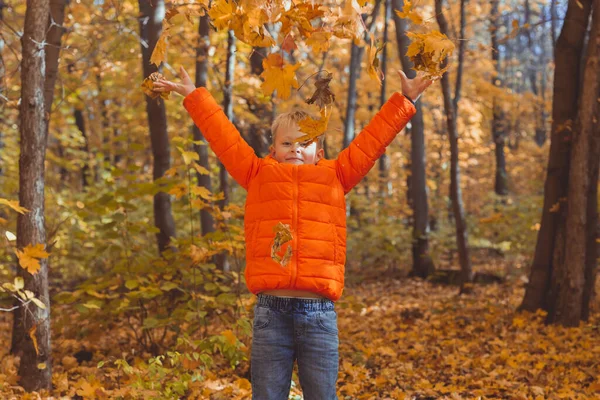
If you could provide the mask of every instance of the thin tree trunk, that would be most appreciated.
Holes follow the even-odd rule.
[[[462,74],[464,54],[464,40],[460,40],[458,57],[457,76],[454,99],[452,99],[449,77],[448,74],[444,74],[441,79],[442,88],[450,146],[451,157],[450,155],[451,174],[450,195],[452,203],[452,210],[454,215],[456,228],[456,238],[459,256],[461,271],[461,293],[469,292],[469,286],[473,279],[473,276],[468,245],[468,237],[461,191],[460,184],[460,173],[458,161],[458,133],[457,129],[458,103],[460,95],[460,86]],[[447,35],[448,31],[448,25],[442,10],[442,0],[435,0],[436,16],[440,28],[440,32]],[[461,6],[460,39],[464,39],[465,19],[465,0],[461,0]]]
[[[27,0],[24,29],[22,39],[20,130],[19,186],[19,204],[30,211],[25,214],[19,214],[17,220],[17,248],[22,249],[28,245],[46,244],[44,197],[45,180],[44,167],[46,144],[47,121],[44,94],[45,74],[45,52],[48,46],[40,45],[46,42],[47,23],[50,10],[49,0]],[[37,391],[51,388],[50,308],[48,286],[48,259],[40,259],[40,270],[34,275],[18,266],[18,275],[24,278],[24,289],[29,290],[47,306],[44,310],[31,303],[15,310],[15,316],[18,323],[17,329],[13,329],[13,335],[20,335],[12,352],[21,356],[21,360],[19,369],[20,383],[27,391]],[[39,364],[44,364],[44,368],[39,368]]]
[[[411,146],[410,176],[408,178],[411,207],[413,211],[413,238],[412,249],[413,261],[411,275],[425,278],[435,272],[435,266],[429,252],[429,218],[428,195],[426,183],[426,168],[424,126],[421,101],[417,101],[415,105],[417,111],[410,124]],[[402,68],[406,75],[411,79],[415,77],[416,73],[413,69],[413,63],[406,55],[409,44],[405,22],[397,14],[393,13],[396,30],[396,36]],[[404,7],[403,0],[394,0],[394,8],[400,10]]]
[[[207,83],[208,73],[208,51],[210,46],[209,29],[209,16],[206,14],[199,19],[199,41],[196,53],[196,66],[195,83],[197,87],[205,87]],[[202,141],[202,145],[194,145],[194,149],[199,156],[199,165],[209,170],[209,153],[207,143],[201,131],[193,123],[193,135],[195,141]],[[203,208],[200,212],[201,231],[203,236],[215,231],[214,220],[210,209]],[[212,192],[212,185],[210,175],[197,173],[198,186],[205,187],[208,191]]]
[[[495,168],[496,166],[494,190],[497,195],[507,195],[508,191],[505,152],[504,151],[506,136],[504,116],[496,96],[494,96],[493,101],[492,136],[495,148]],[[498,34],[500,28],[499,21],[499,14],[498,10],[499,0],[492,0],[491,5],[491,45],[492,43],[491,55],[495,70],[495,74],[492,77],[492,84],[499,87],[502,87],[502,80],[500,76],[500,60]]]
[[[170,167],[170,145],[167,130],[166,114],[164,102],[161,98],[153,99],[145,95],[146,109],[149,126],[153,157],[153,180],[161,178]],[[150,57],[161,33],[163,20],[165,15],[165,7],[164,0],[139,0],[140,18],[140,37],[146,42],[147,46],[142,43],[142,58],[144,78],[159,70],[154,64],[150,64]],[[176,236],[175,225],[171,209],[171,200],[169,194],[161,191],[154,196],[154,215],[155,225],[159,230],[157,237],[158,250],[161,253],[169,248],[170,238]]]
[[[252,98],[249,101],[249,111],[258,118],[259,122],[250,124],[248,131],[248,143],[254,150],[255,154],[259,157],[266,155],[269,151],[270,139],[270,129],[271,122],[268,104]],[[258,77],[264,70],[262,62],[269,53],[269,48],[265,47],[254,47],[250,57],[250,68],[252,73]]]
[[[84,140],[84,144],[82,145],[81,150],[84,150],[86,155],[86,161],[85,161],[81,171],[81,179],[82,187],[85,188],[89,186],[89,181],[90,169],[88,163],[90,159],[89,154],[89,146],[87,132],[86,134],[85,122],[82,110],[79,108],[74,108],[74,116],[76,125],[80,132]]]
[[[386,95],[387,73],[387,52],[388,30],[391,11],[391,0],[384,0],[384,19],[383,46],[380,60],[381,64],[381,70],[384,77],[381,83],[380,94],[380,106],[381,108],[387,99]],[[379,190],[379,197],[381,201],[390,194],[390,187],[391,183],[389,180],[390,160],[385,150],[378,161],[380,185]]]
[[[226,75],[224,89],[224,93],[223,108],[228,119],[233,123],[234,119],[233,108],[233,84],[235,69],[235,63],[236,41],[233,29],[228,32],[227,60]],[[219,163],[220,167],[220,189],[224,196],[217,204],[222,211],[225,206],[229,204],[229,175],[222,163]],[[217,256],[217,264],[218,268],[224,271],[229,271],[229,263],[225,253],[222,253]]]
[[[355,117],[357,105],[357,96],[356,83],[360,75],[362,57],[364,52],[364,47],[360,47],[354,44],[354,41],[351,45],[350,66],[349,65],[350,71],[346,109],[346,115],[344,127],[344,134],[343,138],[342,149],[346,148],[354,138],[355,130]],[[372,13],[371,20],[367,26],[367,30],[365,33],[365,38],[367,38],[369,33],[374,26],[379,6],[381,0],[376,0]]]
[[[564,255],[564,263],[556,264],[551,286],[555,301],[554,311],[553,315],[548,315],[548,320],[567,326],[577,326],[582,318],[584,285],[588,239],[588,228],[596,230],[596,221],[588,221],[588,198],[592,184],[597,186],[597,180],[593,183],[589,181],[592,164],[598,165],[598,158],[590,159],[593,137],[597,131],[600,91],[600,0],[594,0],[592,13],[593,17],[585,67],[577,117],[573,132],[570,158],[565,235],[566,240]],[[595,225],[589,227],[590,222]]]
[[[5,76],[5,66],[3,57],[4,49],[5,45],[3,37],[0,36],[0,96],[5,97],[4,93],[6,89],[4,86]],[[6,5],[3,0],[0,0],[0,23],[1,25],[3,20],[4,14],[4,9]],[[2,131],[0,128],[0,160],[3,160],[2,153],[4,146],[2,135]],[[0,176],[4,175],[3,174],[2,164],[0,161]],[[0,210],[0,217],[3,217],[4,215],[3,211]]]
[[[567,196],[570,144],[573,122],[576,118],[578,94],[580,85],[581,56],[583,41],[587,28],[591,5],[589,0],[581,1],[582,9],[577,0],[570,0],[561,34],[557,40],[555,53],[560,56],[555,60],[551,142],[544,192],[544,202],[539,233],[527,287],[520,310],[534,311],[539,308],[550,311],[550,301],[554,294],[549,290],[553,272],[553,257],[559,257],[564,247],[564,240],[559,240],[563,235],[566,214],[563,199]]]

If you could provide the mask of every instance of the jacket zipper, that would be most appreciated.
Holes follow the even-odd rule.
[[[297,181],[298,167],[294,165],[293,172],[293,201],[292,230],[293,234],[292,247],[293,254],[291,266],[291,275],[290,288],[294,289],[296,285],[297,267],[297,260],[298,250],[297,246],[298,240],[298,225],[297,227],[298,219],[298,185]]]

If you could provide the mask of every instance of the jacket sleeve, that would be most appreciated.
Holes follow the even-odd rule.
[[[391,97],[369,123],[351,143],[348,147],[341,152],[336,160],[336,172],[346,194],[350,191],[369,171],[384,152],[386,148],[400,131],[401,131],[416,112],[416,108],[409,99],[396,92]]]
[[[206,89],[202,87],[197,89],[184,98],[183,104],[195,123],[209,143],[211,148],[231,175],[246,190],[252,178],[257,174],[260,162],[253,149],[244,141],[239,132],[227,117],[220,106]]]

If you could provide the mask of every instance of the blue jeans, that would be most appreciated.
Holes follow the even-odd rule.
[[[285,298],[259,294],[254,316],[251,361],[252,400],[287,400],[289,396],[294,360],[297,360],[300,383],[305,400],[337,400],[336,385],[338,373],[338,340],[337,317],[333,301],[326,299],[309,299]]]

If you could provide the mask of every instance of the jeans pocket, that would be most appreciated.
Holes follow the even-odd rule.
[[[337,314],[335,310],[331,310],[329,311],[323,311],[317,313],[317,323],[320,329],[325,332],[334,335],[338,335],[337,318]]]
[[[271,321],[271,310],[265,307],[255,307],[254,315],[253,328],[254,331],[265,329],[269,325]]]

